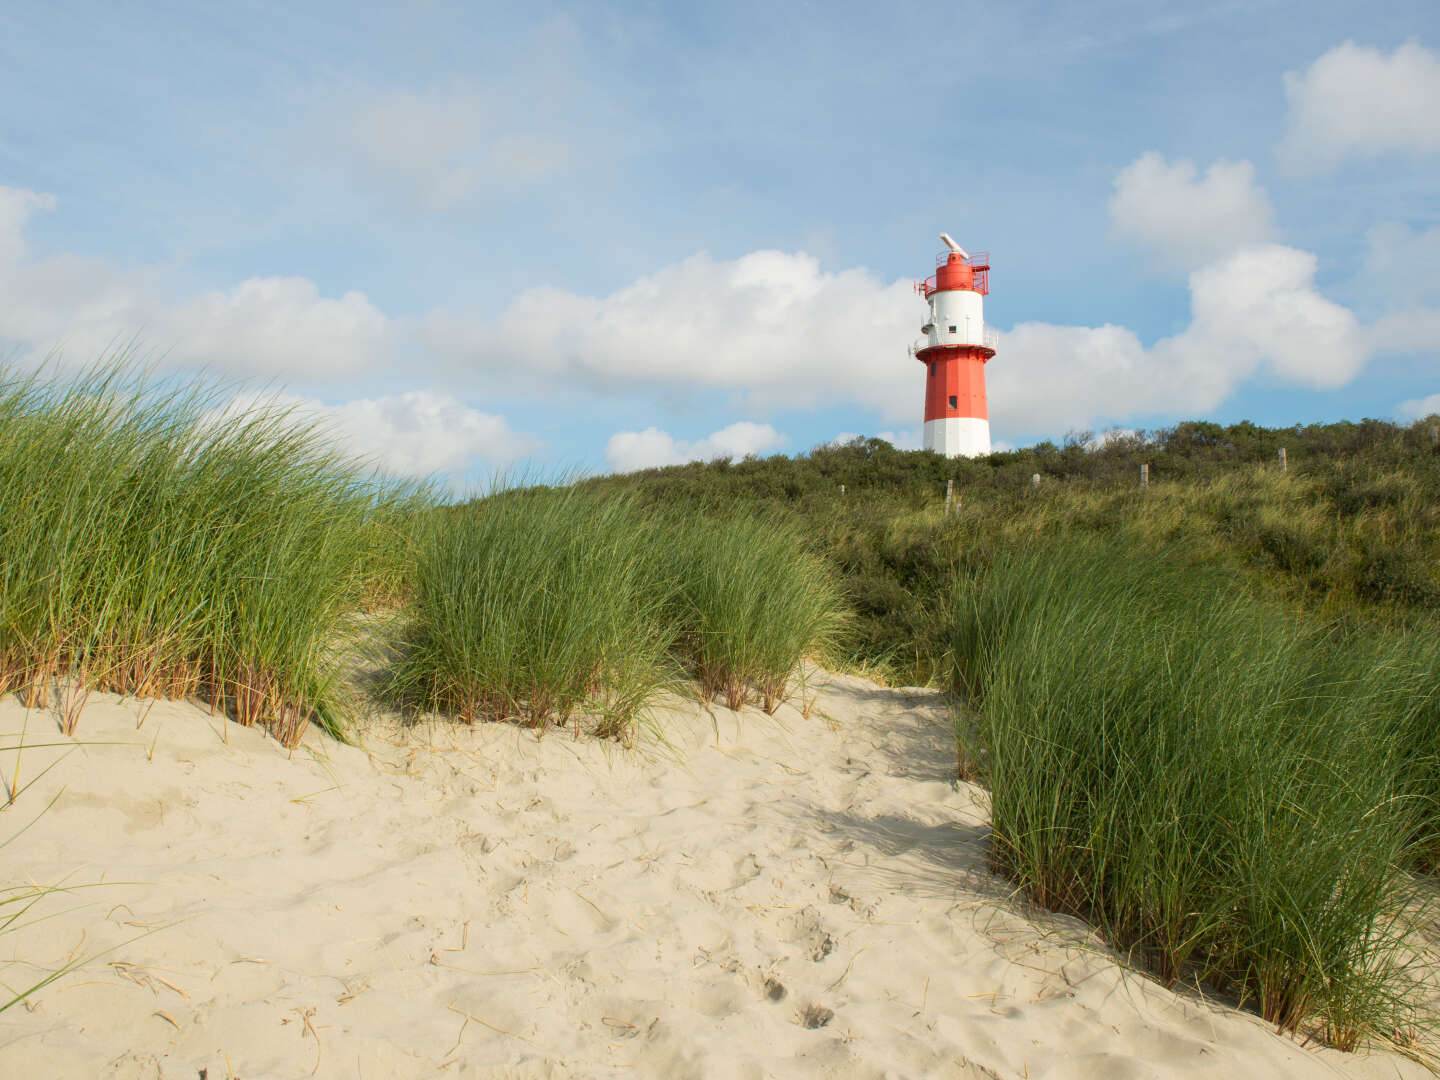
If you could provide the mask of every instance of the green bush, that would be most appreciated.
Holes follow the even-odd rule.
[[[1356,583],[1356,593],[1367,601],[1417,606],[1440,607],[1440,586],[1433,578],[1422,560],[1415,552],[1385,544],[1376,544],[1363,554]]]

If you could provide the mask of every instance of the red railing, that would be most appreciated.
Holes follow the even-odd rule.
[[[968,257],[961,257],[958,261],[964,265],[968,265],[977,270],[988,270],[990,266],[990,252],[971,252]],[[952,253],[949,249],[939,252],[936,256],[936,265],[937,269],[947,264]]]
[[[960,257],[956,260],[959,264],[970,267],[973,271],[973,289],[983,295],[989,295],[988,276],[990,268],[989,252],[971,253],[968,257]],[[947,250],[938,254],[936,259],[937,275],[932,275],[923,281],[916,282],[915,289],[918,294],[927,297],[936,290],[938,271],[949,264],[952,253]]]

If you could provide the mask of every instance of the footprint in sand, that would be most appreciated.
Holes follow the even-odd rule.
[[[813,906],[808,906],[787,916],[780,921],[784,941],[801,947],[813,962],[823,961],[834,949],[835,941],[828,931],[820,914]]]
[[[810,1003],[798,1015],[798,1021],[802,1027],[813,1030],[827,1026],[835,1016],[834,1011],[816,1003]]]

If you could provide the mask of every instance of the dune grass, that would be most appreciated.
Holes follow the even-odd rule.
[[[506,491],[479,503],[444,512],[420,547],[399,656],[387,693],[424,708],[450,713],[466,721],[520,719],[540,729],[552,722],[579,723],[589,716],[600,735],[627,736],[644,703],[673,673],[666,654],[672,638],[662,614],[663,599],[651,582],[646,525],[623,499],[599,499],[573,490],[538,489]]]
[[[677,625],[677,650],[697,677],[707,700],[722,693],[729,708],[738,709],[752,697],[771,715],[790,694],[791,682],[803,657],[831,648],[843,623],[843,607],[838,576],[825,560],[807,550],[802,533],[794,523],[771,517],[729,516],[673,519],[665,531],[664,558],[674,576],[671,609]]]
[[[1434,678],[1408,649],[1361,635],[1320,634],[1258,601],[1228,573],[1192,564],[1174,552],[1074,540],[1012,550],[957,583],[946,624],[952,686],[976,700],[983,769],[992,793],[993,864],[1037,903],[1098,924],[1112,942],[1167,982],[1197,977],[1234,994],[1284,1030],[1312,1026],[1334,1045],[1351,1049],[1365,1036],[1399,1029],[1414,998],[1401,949],[1408,892],[1402,867],[1433,834],[1434,736],[1426,746],[1415,735],[1434,719]]]
[[[1432,634],[1412,633],[1400,638],[1379,634],[1370,635],[1367,642],[1372,667],[1378,675],[1398,668],[1401,694],[1408,689],[1412,697],[1395,710],[1393,726],[1400,762],[1417,817],[1409,853],[1413,865],[1422,872],[1440,876],[1440,642]]]
[[[685,665],[699,678],[707,698],[722,690],[736,709],[752,696],[772,714],[785,697],[802,657],[826,645],[839,623],[840,597],[823,561],[803,551],[795,531],[772,522],[691,518],[653,509],[642,513],[631,500],[577,488],[511,490],[441,514],[420,553],[389,695],[418,706],[466,719],[519,719],[536,727],[591,718],[596,735],[626,737],[657,689],[677,683]]]
[[[145,696],[202,696],[244,724],[261,724],[286,745],[295,745],[311,719],[339,734],[343,710],[336,683],[334,642],[362,593],[400,495],[333,450],[322,431],[275,410],[228,417],[216,409],[220,394],[213,388],[173,389],[147,380],[120,356],[69,380],[0,370],[0,691],[21,691],[33,706],[57,700],[66,732],[73,732],[86,695],[95,689]]]

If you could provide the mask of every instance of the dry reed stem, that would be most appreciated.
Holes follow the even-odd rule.
[[[115,961],[109,965],[115,972],[142,987],[150,990],[152,994],[158,996],[157,983],[189,1000],[191,995],[162,976],[154,974],[152,969],[131,962]]]
[[[734,711],[742,710],[745,700],[745,683],[733,673],[726,676],[724,686],[727,706]]]
[[[314,1006],[302,1009],[296,1008],[291,1010],[300,1014],[302,1022],[302,1039],[307,1032],[315,1039],[317,1046],[317,1059],[309,1075],[314,1076],[318,1070],[323,1054],[323,1048],[318,1033],[312,1021],[317,1010]]]
[[[527,1037],[492,1024],[485,1020],[456,1007],[453,1002],[446,1007],[451,1011],[496,1032],[519,1040],[539,1049],[543,1049],[538,1043]]]

